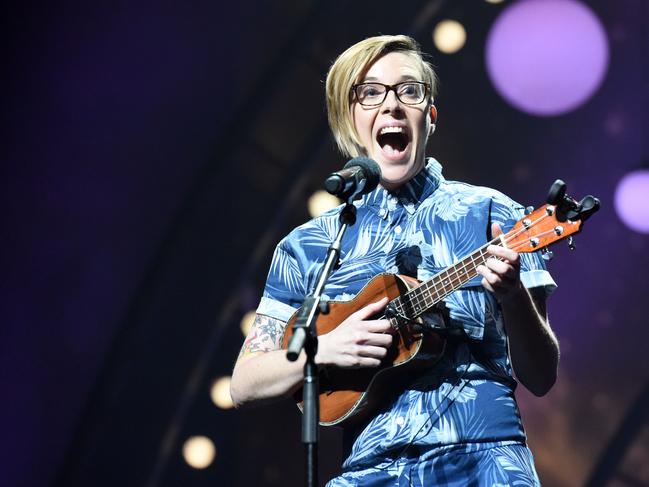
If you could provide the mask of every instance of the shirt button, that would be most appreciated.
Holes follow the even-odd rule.
[[[396,424],[400,426],[401,426],[405,423],[405,419],[402,417],[400,416],[396,418]]]
[[[394,232],[397,234],[401,234],[402,230],[400,226],[398,225],[394,228]]]
[[[385,208],[381,208],[379,212],[379,216],[381,217],[385,217],[387,213],[386,209]]]

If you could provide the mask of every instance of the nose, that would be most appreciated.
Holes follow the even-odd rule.
[[[402,109],[401,103],[397,97],[394,89],[390,89],[387,93],[385,98],[381,106],[381,111],[385,113],[389,113],[395,111],[401,111]]]

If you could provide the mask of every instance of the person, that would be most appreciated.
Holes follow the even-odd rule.
[[[559,356],[558,342],[547,320],[545,298],[556,286],[538,254],[520,254],[505,247],[489,245],[487,263],[478,267],[479,275],[446,298],[448,328],[461,332],[448,341],[442,358],[434,367],[403,378],[402,389],[361,425],[345,429],[345,456],[341,474],[329,481],[328,486],[465,485],[540,485],[514,396],[516,379],[537,396],[545,394],[556,380]],[[333,272],[323,292],[328,299],[351,300],[371,277],[385,271],[426,280],[510,228],[524,214],[521,206],[496,190],[444,179],[439,162],[425,155],[427,141],[434,132],[437,112],[434,102],[437,77],[418,45],[410,36],[369,37],[344,51],[330,68],[325,85],[330,128],[342,153],[349,157],[366,156],[377,162],[381,170],[380,186],[357,201],[357,220],[343,238],[339,268]],[[286,323],[312,289],[338,225],[339,207],[294,229],[277,245],[254,324],[244,343],[232,373],[231,394],[236,407],[293,395],[302,386],[304,358],[290,363],[281,347]],[[374,319],[387,305],[386,297],[352,314],[330,332],[320,335],[316,361],[319,367],[358,368],[379,366],[393,340],[388,319]]]

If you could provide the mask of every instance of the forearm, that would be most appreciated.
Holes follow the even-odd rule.
[[[286,357],[286,351],[281,348],[282,337],[287,323],[262,315],[257,315],[253,325],[245,341],[234,369],[231,384],[231,395],[236,407],[251,403],[267,402],[274,399],[291,395],[301,386],[303,379],[303,369],[306,358],[304,350],[296,362],[289,362]],[[371,320],[367,319],[384,309],[387,302],[387,297],[368,305],[353,313],[331,332],[318,336],[318,352],[315,357],[315,363],[320,367],[378,367],[392,342],[391,325],[388,319]]]
[[[231,396],[236,407],[240,407],[248,404],[268,402],[280,398],[289,396],[298,389],[302,382],[303,377],[304,353],[295,363],[287,360],[285,350],[273,350],[243,357],[238,360],[233,371],[231,386]]]
[[[558,342],[548,322],[543,297],[535,295],[535,300],[528,290],[522,284],[506,299],[501,301],[504,322],[509,341],[510,353],[513,368],[517,378],[525,387],[537,396],[541,396],[548,392],[556,380],[559,360],[559,347]]]
[[[269,316],[257,314],[250,330],[245,340],[234,368],[230,389],[231,396],[236,407],[258,402],[263,402],[287,396],[297,388],[302,374],[304,358],[294,362],[289,362],[286,357],[286,353],[282,348],[282,339],[287,323]]]

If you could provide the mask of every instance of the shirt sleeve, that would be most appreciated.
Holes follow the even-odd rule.
[[[529,253],[520,253],[520,277],[521,281],[526,288],[543,288],[547,297],[556,289],[557,285],[548,271],[540,251]],[[503,232],[507,233],[514,225],[518,221],[525,216],[524,207],[514,201],[503,195],[499,195],[492,198],[492,202],[490,210],[489,233],[493,222],[500,224]]]
[[[305,281],[296,254],[291,247],[288,238],[284,238],[275,249],[265,287],[257,312],[264,315],[286,322],[302,303],[305,295]]]

